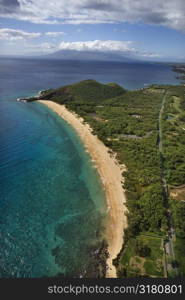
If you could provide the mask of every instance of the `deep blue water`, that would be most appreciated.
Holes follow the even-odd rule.
[[[15,59],[2,59],[0,63],[0,277],[29,277],[54,276],[60,273],[70,276],[82,274],[94,263],[92,253],[100,244],[103,237],[100,233],[102,228],[106,209],[104,192],[95,168],[79,139],[71,127],[44,106],[38,103],[21,103],[16,101],[16,97],[31,96],[43,89],[60,86],[84,79],[91,78],[104,82],[114,81],[129,89],[140,88],[145,84],[156,83],[165,83],[176,84],[175,74],[167,66],[150,64],[128,64],[97,62],[66,62],[51,60]]]

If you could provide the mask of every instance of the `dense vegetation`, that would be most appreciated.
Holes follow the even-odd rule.
[[[185,88],[182,86],[177,88],[173,87],[168,88],[168,93],[164,109],[163,120],[163,139],[165,162],[166,178],[168,183],[171,185],[180,185],[185,183],[185,153],[184,149],[185,143],[185,110],[184,112],[185,106]]]
[[[75,102],[76,105],[89,105],[94,103],[95,102],[99,102],[108,98],[114,97],[124,93],[124,89],[118,85],[114,83],[110,83],[105,85],[101,84],[94,80],[85,80],[78,83],[71,85],[70,85],[53,90],[52,89],[45,91],[42,94],[42,99],[48,99],[61,103],[67,103],[71,102],[71,103]]]
[[[185,126],[185,115],[183,111],[185,107],[185,88],[181,86],[151,86],[147,88],[134,91],[128,91],[113,83],[105,85],[92,80],[87,80],[76,84],[63,87],[56,90],[49,90],[42,93],[41,98],[51,100],[63,104],[68,108],[83,117],[85,122],[89,123],[95,133],[112,151],[116,152],[118,161],[126,165],[127,171],[123,173],[125,180],[123,186],[126,191],[128,211],[128,227],[125,231],[125,241],[124,246],[116,262],[120,276],[165,276],[163,267],[165,254],[164,247],[164,242],[168,231],[167,210],[169,204],[165,196],[161,173],[164,171],[168,185],[177,185],[185,183],[185,155],[183,149],[185,142],[183,131],[179,126]],[[175,227],[178,233],[178,241],[184,239],[185,233],[184,221],[185,217],[184,208],[173,203],[172,208]],[[162,115],[163,142],[164,156],[159,151],[159,114],[164,97],[167,93],[164,111]],[[173,116],[173,120],[169,120],[169,116]],[[181,249],[185,257],[185,250]]]
[[[178,87],[168,87],[168,93],[164,109],[162,126],[163,130],[163,138],[164,160],[165,175],[168,185],[170,193],[170,207],[172,212],[173,220],[173,225],[175,228],[176,235],[175,248],[177,262],[179,266],[179,272],[181,275],[185,275],[185,184],[185,123],[185,87],[183,86]]]

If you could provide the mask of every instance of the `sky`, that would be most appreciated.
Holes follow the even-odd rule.
[[[185,0],[0,0],[0,55],[43,55],[61,51],[69,52],[74,51],[83,55],[84,52],[107,53],[113,56],[126,57],[144,60],[161,61],[180,61],[185,62]]]

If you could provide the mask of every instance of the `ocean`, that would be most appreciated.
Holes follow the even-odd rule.
[[[33,96],[41,90],[58,87],[85,79],[95,79],[103,83],[110,82],[115,82],[128,89],[140,88],[152,83],[167,84],[179,84],[169,66],[149,63],[131,63],[70,61],[4,58],[0,60],[0,215],[0,277],[35,277],[72,276],[76,277],[92,275],[92,265],[96,266],[97,250],[101,248],[104,237],[103,233],[106,219],[106,203],[104,191],[97,171],[83,145],[74,130],[64,121],[46,107],[38,103],[27,103],[17,102],[15,98]]]

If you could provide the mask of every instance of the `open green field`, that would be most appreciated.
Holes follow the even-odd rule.
[[[139,276],[152,277],[164,277],[164,272],[163,261],[164,259],[163,240],[161,237],[156,237],[147,235],[147,236],[143,235],[139,235],[136,239],[130,239],[125,250],[122,255],[120,259],[119,271],[120,277],[124,276],[131,277]],[[150,249],[150,253],[146,256],[142,255],[137,249],[137,245],[138,241],[144,246],[146,246]]]

